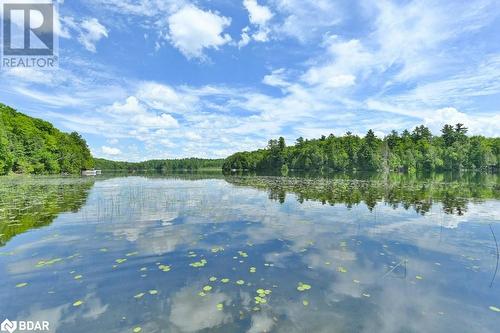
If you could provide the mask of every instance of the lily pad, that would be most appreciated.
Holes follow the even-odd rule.
[[[496,312],[500,312],[500,308],[494,306],[490,306],[489,309],[492,311]]]
[[[242,285],[245,283],[243,280],[239,280],[235,282],[237,283],[235,284]]]
[[[223,303],[220,303],[216,305],[217,309],[220,311],[222,311],[224,306],[223,307]]]
[[[308,306],[309,305],[309,301],[305,300],[302,301],[302,302],[304,306]]]
[[[134,296],[134,298],[138,299],[143,297],[145,294],[146,293],[142,292]]]
[[[220,280],[222,283],[228,283],[230,280],[231,279],[225,278],[224,278]]]
[[[203,291],[208,292],[212,290],[213,289],[212,286],[208,285],[207,285],[203,287]]]
[[[301,282],[299,282],[297,289],[297,290],[302,292],[303,291],[310,290],[311,288],[311,286],[307,284],[305,284]]]
[[[215,277],[211,277],[210,276],[209,281],[213,282],[217,281],[217,278]]]
[[[149,294],[152,295],[157,295],[158,294],[158,290],[149,290]]]
[[[423,280],[423,277],[419,275],[418,274],[415,278],[418,280]]]
[[[20,283],[16,285],[16,288],[22,288],[27,286],[29,284],[25,282],[24,283]]]
[[[142,331],[142,328],[140,327],[135,327],[133,330],[134,333],[138,333]]]
[[[75,307],[77,307],[83,304],[84,302],[80,300],[76,301],[73,303],[74,308]]]
[[[171,266],[167,265],[163,265],[161,264],[157,267],[164,272],[169,272],[171,270]]]
[[[338,272],[343,273],[347,273],[347,269],[341,266],[339,267],[338,268]]]
[[[81,275],[77,275],[73,277],[75,278],[73,279],[77,280],[82,279],[83,276]]]

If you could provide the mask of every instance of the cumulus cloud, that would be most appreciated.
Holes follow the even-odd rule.
[[[459,123],[466,124],[471,134],[481,134],[489,136],[498,137],[500,134],[500,114],[490,115],[469,115],[459,111],[453,107],[446,107],[437,110],[431,113],[424,118],[424,123],[435,133],[439,133],[442,128],[445,124],[455,124]]]
[[[149,128],[175,128],[179,126],[177,120],[170,115],[165,113],[155,114],[149,111],[146,106],[139,101],[137,97],[133,96],[129,96],[124,103],[116,102],[109,108],[107,110],[113,114],[120,122],[130,125]]]
[[[243,3],[245,7],[249,13],[249,17],[250,23],[258,25],[265,25],[273,16],[273,15],[268,7],[264,6],[258,4],[257,0],[244,0]]]
[[[203,53],[205,49],[216,49],[231,41],[231,37],[223,32],[231,23],[231,19],[220,15],[218,13],[210,11],[205,11],[193,5],[186,5],[168,18],[169,34],[168,38],[173,46],[175,47],[188,58],[198,58],[202,59],[205,57]]]
[[[246,46],[250,41],[252,39],[259,42],[265,42],[269,40],[269,34],[271,30],[269,26],[269,22],[274,16],[269,7],[261,5],[255,0],[244,0],[243,4],[249,15],[249,20],[250,24],[256,27],[256,31],[250,33],[250,27],[243,28],[241,35],[241,39],[238,43],[239,48]]]
[[[196,108],[196,104],[199,99],[195,96],[190,94],[186,94],[167,85],[155,83],[156,82],[142,82],[138,88],[137,97],[146,103],[149,107],[171,113],[184,113],[189,112]]]
[[[102,153],[106,155],[115,156],[121,155],[122,153],[120,149],[113,147],[106,146],[102,146],[101,149]]]

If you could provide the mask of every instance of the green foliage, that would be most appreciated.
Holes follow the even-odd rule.
[[[69,134],[61,132],[45,121],[27,116],[7,106],[0,104],[0,176],[11,172],[31,174],[51,174],[64,173],[77,174],[83,169],[92,168],[94,163],[90,152],[84,139],[76,132]]]
[[[489,170],[498,170],[500,165],[500,139],[479,136],[467,137],[467,128],[462,123],[454,126],[445,125],[440,136],[433,136],[430,130],[422,125],[415,128],[412,132],[406,130],[399,134],[395,130],[383,139],[377,138],[371,129],[363,139],[349,132],[342,137],[330,136],[312,140],[305,140],[301,137],[297,139],[295,145],[287,147],[283,138],[276,140],[270,140],[267,149],[250,152],[239,152],[227,158],[223,166],[224,171],[237,170],[248,170],[255,171],[270,170],[277,171],[284,170],[285,165],[289,170],[312,171],[352,171],[356,170],[369,171],[404,171],[412,173],[419,171]]]
[[[153,171],[157,172],[172,171],[193,171],[203,169],[216,169],[220,170],[224,161],[221,159],[203,159],[193,158],[169,160],[153,160],[135,163],[131,162],[112,161],[104,159],[95,158],[95,167],[98,169],[112,171],[124,171],[128,172],[137,171]]]

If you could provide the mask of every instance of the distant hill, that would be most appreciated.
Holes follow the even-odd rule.
[[[48,122],[28,116],[17,111],[12,108],[0,103],[0,175],[11,173],[36,174],[58,174],[62,173],[77,174],[83,169],[94,167],[94,161],[85,140],[76,132],[69,134],[60,131]]]
[[[95,166],[97,169],[113,171],[154,171],[158,172],[167,171],[182,171],[187,170],[191,171],[203,169],[214,169],[221,170],[225,159],[205,159],[193,158],[179,159],[157,160],[152,160],[134,163],[135,162],[128,162],[112,161],[104,159],[95,158]]]

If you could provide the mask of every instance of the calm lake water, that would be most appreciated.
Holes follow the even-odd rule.
[[[0,320],[47,320],[52,332],[411,332],[497,332],[500,324],[500,277],[495,275],[498,268],[497,246],[494,237],[500,240],[500,180],[493,175],[452,178],[436,177],[424,181],[396,176],[382,176],[361,180],[339,175],[329,179],[192,175],[165,177],[107,177],[93,179],[36,177],[0,177]]]

